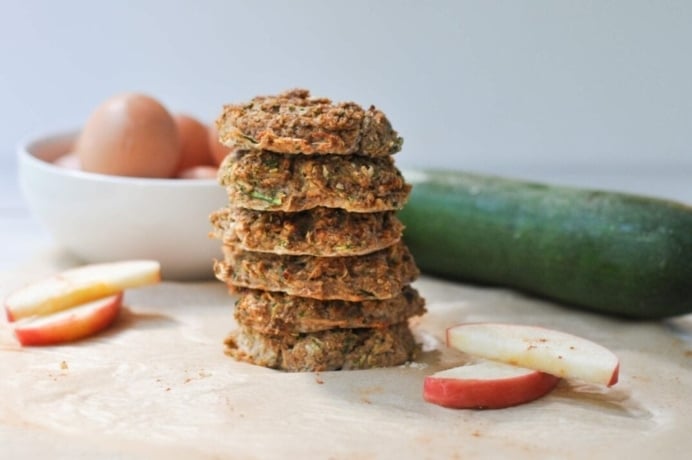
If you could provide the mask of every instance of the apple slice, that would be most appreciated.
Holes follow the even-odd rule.
[[[50,345],[75,341],[95,334],[109,326],[117,317],[121,307],[123,294],[119,294],[103,298],[56,313],[47,315],[24,318],[12,323],[15,335],[21,344],[25,346],[40,345]]]
[[[490,361],[482,361],[441,371],[426,377],[424,381],[423,396],[426,401],[446,407],[461,409],[499,409],[530,402],[547,394],[556,386],[560,379],[552,375],[538,371]]]
[[[45,315],[57,312],[101,298],[113,295],[127,288],[133,288],[156,283],[161,279],[160,265],[157,261],[143,260],[126,261],[87,265],[68,270],[40,281],[28,285],[10,294],[5,301],[6,318],[11,322],[27,317]]]
[[[583,381],[611,386],[617,383],[619,374],[619,361],[616,355],[606,348],[589,340],[562,332],[541,327],[522,325],[494,323],[467,323],[448,328],[446,336],[448,345],[471,355],[508,364],[540,371],[560,377],[578,379]]]

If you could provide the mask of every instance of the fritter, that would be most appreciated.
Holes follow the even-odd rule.
[[[412,256],[403,241],[392,246],[369,254],[358,256],[326,257],[283,255],[245,251],[229,245],[222,247],[225,258],[223,262],[217,261],[214,265],[216,277],[226,282],[232,292],[238,287],[284,292],[291,295],[314,298],[323,300],[334,299],[357,301],[376,299],[388,299],[400,294],[403,288],[415,280],[419,273]]]
[[[210,215],[213,228],[212,235],[227,244],[234,245],[247,251],[268,252],[277,254],[310,255],[323,257],[366,254],[391,246],[402,239],[403,225],[393,211],[374,213],[349,213],[340,209],[319,207],[311,210],[293,213],[281,212],[267,212],[238,208],[224,208]]]
[[[425,314],[424,301],[414,287],[406,286],[398,296],[384,300],[369,300],[358,302],[351,302],[340,300],[321,300],[292,296],[282,293],[257,290],[243,290],[235,305],[234,316],[238,324],[263,334],[307,333],[340,328],[379,328],[407,321],[411,317]]]
[[[227,354],[236,359],[271,368],[294,372],[364,369],[401,365],[412,359],[416,350],[415,340],[406,322],[383,328],[339,329],[306,334],[265,335],[251,329],[242,327],[233,331],[225,341]]]
[[[264,151],[236,151],[226,157],[219,170],[219,181],[227,190],[230,203],[237,207],[268,211],[300,211],[319,207],[340,208],[352,212],[376,212],[401,209],[408,198],[411,188],[395,165],[391,157],[372,158],[352,155],[348,156],[326,155],[313,156],[301,155],[285,155]]]
[[[227,146],[245,149],[261,149],[286,154],[358,154],[370,156],[384,156],[396,153],[400,150],[403,142],[384,114],[372,106],[366,110],[352,102],[333,103],[327,98],[311,98],[308,90],[296,89],[273,96],[259,96],[242,105],[226,105],[216,123],[220,141]]]

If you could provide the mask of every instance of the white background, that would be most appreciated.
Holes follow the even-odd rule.
[[[579,165],[600,162],[612,164],[692,166],[692,1],[338,1],[180,1],[160,0],[99,2],[95,1],[3,1],[0,16],[0,105],[3,115],[0,127],[0,146],[4,158],[12,153],[15,140],[34,132],[81,124],[95,105],[114,93],[130,90],[145,91],[160,99],[172,110],[186,110],[210,121],[224,103],[297,86],[309,87],[316,94],[382,107],[407,141],[400,162],[487,170],[510,169],[514,165]]]
[[[364,1],[273,0],[257,1],[14,1],[0,0],[0,163],[2,184],[0,207],[16,207],[15,144],[28,136],[81,125],[93,108],[110,95],[125,91],[141,91],[160,99],[171,111],[185,111],[211,122],[223,104],[300,86],[311,89],[313,94],[379,106],[405,138],[404,150],[396,157],[401,167],[426,166],[472,170],[648,193],[692,201],[692,1],[676,1]]]

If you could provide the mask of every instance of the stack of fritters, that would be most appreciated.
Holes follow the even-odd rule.
[[[411,255],[401,239],[403,226],[394,213],[405,204],[410,189],[390,156],[400,150],[402,142],[382,112],[372,107],[366,110],[353,103],[333,103],[327,99],[311,98],[306,90],[293,90],[273,97],[258,97],[243,105],[227,105],[217,122],[221,142],[234,148],[220,167],[219,180],[228,192],[230,206],[212,214],[213,235],[223,242],[224,260],[215,263],[215,274],[239,297],[234,313],[239,326],[226,340],[226,352],[237,359],[288,371],[309,371],[382,367],[402,364],[411,358],[416,346],[407,320],[424,312],[424,301],[410,285],[419,273]]]

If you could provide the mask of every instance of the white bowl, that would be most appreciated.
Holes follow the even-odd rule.
[[[31,211],[58,243],[85,262],[101,262],[142,258],[158,260],[161,264],[163,278],[174,280],[208,279],[213,277],[213,260],[221,256],[220,241],[208,238],[210,227],[209,214],[228,204],[225,190],[213,179],[157,179],[114,176],[90,173],[54,165],[52,161],[72,150],[77,134],[73,132],[39,138],[22,145],[18,148],[19,178],[21,189]]]

